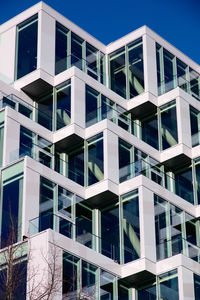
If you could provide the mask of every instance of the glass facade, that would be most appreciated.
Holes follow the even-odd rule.
[[[200,276],[199,276],[195,274],[194,275],[194,288],[195,300],[200,300]]]
[[[171,204],[157,195],[154,195],[154,201],[155,223],[156,248],[157,256],[157,260],[159,260],[181,253],[185,255],[194,260],[199,262],[200,256],[200,240],[199,229],[200,227],[198,219],[179,208]]]
[[[39,124],[52,131],[58,130],[70,124],[71,122],[71,80],[69,80],[52,89],[37,99],[36,104],[36,120]]]
[[[113,91],[117,93],[121,96],[126,99],[130,99],[144,92],[144,82],[143,59],[143,49],[142,38],[140,38],[135,41],[131,43],[126,46],[119,49],[109,55],[109,77],[110,81],[109,86]]]
[[[183,62],[178,58],[173,55],[168,51],[160,45],[156,44],[156,50],[157,72],[158,95],[165,93],[177,87],[177,86],[190,94],[198,100],[200,100],[200,74],[195,71],[190,67]]]
[[[168,272],[157,276],[156,280],[152,283],[148,285],[137,290],[137,300],[155,300],[168,299],[177,300],[179,299],[178,278],[177,270],[173,270],[173,271]]]
[[[85,72],[93,78],[98,81],[105,85],[105,79],[106,81],[105,72],[105,55],[93,46],[77,35],[66,28],[60,23],[56,22],[56,35],[55,58],[55,75],[56,75],[64,71],[73,66],[75,66]]]
[[[21,240],[21,232],[22,212],[23,190],[23,178],[24,166],[22,161],[7,168],[2,171],[1,186],[1,217],[0,221],[1,235],[1,248],[3,248],[17,242],[17,241]]]
[[[38,15],[34,15],[34,16],[21,23],[17,26],[16,53],[16,59],[15,80],[16,80],[20,78],[37,69],[37,49],[38,27]]]

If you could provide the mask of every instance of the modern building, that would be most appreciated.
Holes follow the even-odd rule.
[[[13,268],[23,264],[26,270],[21,288],[24,295],[20,297],[16,291],[15,300],[30,299],[30,281],[42,290],[50,283],[49,267],[53,263],[61,271],[56,274],[56,289],[52,290],[52,299],[145,300],[200,300],[200,101],[200,66],[193,61],[146,26],[140,28],[106,46],[44,3],[40,2],[0,26],[0,105],[0,150],[1,190],[0,229],[1,233],[0,274],[8,277],[8,261],[2,258],[11,246],[9,237],[12,229],[16,233],[11,243],[17,243],[15,247],[23,247],[23,254],[17,250],[13,260]],[[37,265],[35,276],[29,275]],[[1,298],[5,297],[5,289],[1,289]]]

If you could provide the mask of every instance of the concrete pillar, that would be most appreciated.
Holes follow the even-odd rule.
[[[8,110],[12,110],[8,107],[6,107],[5,112],[5,118],[4,135],[4,139],[3,154],[4,152],[3,159],[3,166],[4,166],[17,159],[18,159],[19,155],[19,148],[20,128],[20,124],[14,120],[8,117]]]
[[[53,18],[43,10],[39,10],[38,31],[38,51],[37,64],[37,68],[40,68],[48,73],[53,76],[54,76],[55,70],[55,19]]]
[[[156,96],[157,96],[157,76],[156,57],[156,47],[155,42],[151,37],[146,34],[143,37],[143,50],[144,68],[144,72],[145,88],[145,92],[149,92]]]
[[[194,285],[193,272],[187,268],[186,268],[183,266],[179,266],[178,271],[178,276],[179,294],[179,300],[193,300],[195,299],[194,290]]]
[[[155,231],[154,210],[154,196],[153,192],[143,186],[139,186],[139,202],[140,224],[140,240],[141,254],[141,258],[146,258],[152,261],[156,261],[156,250]]]
[[[85,128],[85,83],[77,77],[73,76],[71,80],[71,124],[75,123],[76,124],[83,128]]]
[[[177,121],[178,133],[179,143],[182,143],[187,146],[191,148],[191,135],[190,116],[190,110],[189,103],[184,100],[183,98],[179,97],[177,97],[176,102],[177,117]]]
[[[117,184],[119,183],[119,167],[118,148],[118,136],[112,132],[106,129],[104,132],[104,179],[108,179],[112,181]]]

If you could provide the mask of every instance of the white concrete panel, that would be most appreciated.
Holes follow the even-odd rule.
[[[156,57],[156,49],[155,42],[151,37],[146,34],[143,37],[143,50],[144,70],[145,90],[146,92],[151,92],[152,94],[156,96],[157,94],[157,76]]]
[[[71,80],[71,122],[72,124],[75,123],[80,126],[80,127],[85,128],[85,84],[82,80],[77,77],[73,76]]]
[[[0,34],[0,58],[1,56],[0,63],[0,79],[8,84],[10,84],[14,81],[15,61],[15,51],[16,31],[16,27],[13,27],[8,30]]]
[[[188,147],[192,147],[191,139],[191,135],[190,116],[190,109],[189,105],[183,98],[179,97],[177,97],[176,101],[177,119],[178,135],[179,143],[182,143]]]
[[[7,107],[5,110],[5,122],[4,133],[6,138],[4,140],[5,144],[4,145],[4,157],[3,164],[4,166],[17,159],[19,155],[19,144],[20,128],[20,124],[16,121],[8,117],[7,116]]]
[[[190,270],[182,266],[181,265],[178,269],[178,275],[179,293],[179,300],[191,300],[195,299],[194,290],[194,281],[193,272]]]
[[[140,240],[141,254],[141,258],[145,257],[146,258],[150,260],[155,262],[156,260],[156,251],[155,230],[154,209],[154,196],[153,192],[148,189],[144,187],[140,187],[139,190],[139,203],[140,225]]]
[[[108,179],[112,181],[117,184],[119,184],[119,165],[118,146],[118,136],[112,132],[108,130],[105,130],[104,133],[104,179]]]
[[[51,75],[54,76],[55,71],[55,19],[45,12],[45,11],[41,10],[39,14],[39,19],[40,17],[39,24],[39,30],[41,30],[40,35],[39,33],[40,39],[40,47],[38,55],[38,68],[42,69]]]

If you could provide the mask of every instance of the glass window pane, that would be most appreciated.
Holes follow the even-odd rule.
[[[103,134],[98,134],[98,135],[87,140],[87,155],[88,159],[87,166],[87,170],[88,174],[87,183],[88,186],[95,183],[100,181],[103,180],[104,176],[104,162],[103,143]]]
[[[163,94],[164,90],[163,85],[164,87],[164,82],[163,65],[163,49],[160,45],[156,44],[156,54],[157,70],[157,79],[158,91],[158,95],[159,95]]]
[[[125,49],[124,47],[114,52],[109,56],[110,70],[110,88],[121,96],[125,98],[126,98],[126,76],[125,57]]]
[[[200,115],[199,111],[198,111],[192,107],[190,107],[190,119],[191,131],[192,143],[192,147],[199,145],[199,125]]]
[[[168,148],[177,144],[178,140],[177,122],[176,111],[176,102],[174,101],[160,107],[161,117],[161,124],[162,144],[162,150],[164,150]]]
[[[38,17],[39,16],[35,15],[34,16],[25,21],[17,26],[17,58],[16,56],[17,62],[16,79],[18,79],[27,74],[37,69],[37,46],[38,24]]]
[[[118,281],[118,298],[116,299],[121,300],[129,300],[129,289],[123,284],[119,282],[121,281]]]
[[[102,254],[111,258],[119,262],[120,261],[119,256],[120,243],[119,236],[119,206],[118,204],[114,204],[112,205],[107,207],[101,210],[101,225],[100,230],[101,234],[101,238],[100,242],[101,242],[100,248]]]
[[[178,271],[174,270],[161,275],[160,275],[158,279],[159,283],[159,290],[160,292],[159,299],[163,299],[178,300],[179,298],[178,281],[178,277],[177,272]]]
[[[195,274],[194,275],[194,288],[195,296],[195,300],[200,300],[200,276],[199,276]]]
[[[90,248],[93,248],[93,234],[92,236],[93,225],[92,210],[87,206],[88,205],[83,203],[83,199],[79,197],[76,197],[76,240],[80,243]]]
[[[86,70],[87,74],[94,78],[94,79],[98,80],[98,50],[87,42],[86,43]]]
[[[132,178],[132,145],[129,144],[121,139],[119,139],[119,177],[120,182],[122,182],[131,178]]]
[[[55,193],[55,184],[47,179],[43,177],[41,177],[40,182],[40,206],[39,210],[40,214],[39,223],[39,231],[42,231],[49,228],[53,229],[53,212]]]
[[[52,89],[51,91],[47,93],[43,96],[38,99],[37,98],[38,106],[38,110],[36,111],[37,115],[37,122],[41,125],[50,130],[52,130],[52,126],[53,110],[53,94]]]
[[[68,162],[66,166],[66,173],[68,178],[78,183],[83,186],[84,186],[84,147],[81,145],[77,145],[75,150],[70,151],[67,155],[68,159]]]
[[[200,100],[200,76],[197,72],[190,68],[189,70],[190,76],[190,89],[192,96],[193,96],[199,100]]]
[[[137,300],[157,300],[157,289],[156,282],[151,282],[153,283],[149,284],[148,285],[137,290],[137,294],[138,296]]]
[[[100,52],[100,82],[105,85],[106,83],[106,77],[105,62],[105,54],[104,54]]]
[[[183,211],[173,205],[170,205],[170,215],[171,231],[171,235],[172,251],[172,255],[176,255],[177,254],[182,253],[183,249],[184,241],[183,242],[184,234],[184,226]]]
[[[163,259],[166,258],[170,256],[170,244],[169,239],[170,241],[169,232],[169,226],[168,209],[168,205],[167,201],[164,200],[156,195],[154,195],[154,202],[155,222],[155,226],[156,242],[156,246],[157,260]]]
[[[70,124],[71,120],[71,86],[70,81],[67,81],[67,82],[57,87],[56,88],[56,95],[55,99],[56,111],[56,130],[60,129],[61,128]]]
[[[187,72],[188,68],[187,65],[177,58],[176,60],[177,68],[177,74],[178,86],[187,92],[188,90]]]
[[[19,153],[19,157],[25,156],[26,155],[32,157],[33,157],[33,151],[35,134],[29,130],[22,126],[20,126],[20,138]]]
[[[128,70],[129,74],[128,74],[129,94],[129,98],[132,98],[144,92],[144,81],[143,60],[143,49],[142,38],[141,38],[137,40],[128,45]]]
[[[84,41],[78,36],[73,33],[71,33],[71,65],[74,66],[75,66],[80,69],[83,70],[84,63],[83,60],[83,45]]]
[[[57,22],[56,23],[56,38],[55,57],[55,75],[59,74],[61,72],[65,71],[67,68],[67,64],[69,48],[68,42],[69,44],[69,36],[68,38],[69,33],[68,29],[63,26]]]
[[[19,163],[18,165],[14,165],[2,171],[2,184],[1,182],[2,190],[2,198],[1,229],[1,249],[11,244],[15,243],[21,239],[21,222],[23,194],[23,168],[22,170]],[[6,175],[7,172],[7,177]]]
[[[184,169],[176,172],[175,175],[175,191],[177,195],[178,195],[187,201],[193,204],[194,204],[193,184],[192,168],[193,167],[188,167]]]
[[[153,114],[155,115],[149,116],[141,121],[141,122],[142,140],[153,147],[158,150],[159,149],[158,134],[158,123],[157,114]]]
[[[98,299],[98,272],[97,274],[98,270],[94,265],[87,263],[89,262],[82,261],[82,282],[81,299],[85,299],[83,298],[86,297],[90,299]]]
[[[101,269],[100,272],[100,300],[115,300],[115,283],[116,277],[111,274]]]
[[[78,258],[64,251],[63,256],[63,276],[62,293],[63,299],[66,299],[75,300],[78,298],[80,287],[80,262]]]
[[[140,235],[139,214],[139,203],[138,192],[137,190],[135,191],[122,196],[121,198],[122,204],[122,218],[121,222],[122,222],[121,226],[122,230],[122,250],[124,263],[138,259],[140,256]]]
[[[175,88],[176,78],[175,79],[176,74],[175,67],[175,57],[170,53],[167,50],[163,49],[163,54],[164,68],[164,72],[165,88],[165,92],[167,92]]]
[[[70,218],[74,217],[73,216],[73,202],[74,194],[63,188],[59,186],[58,187],[58,212]]]
[[[99,99],[100,95],[98,92],[91,88],[87,86],[86,87],[86,127],[88,127],[98,122],[99,120],[99,115],[100,111],[99,108]]]

